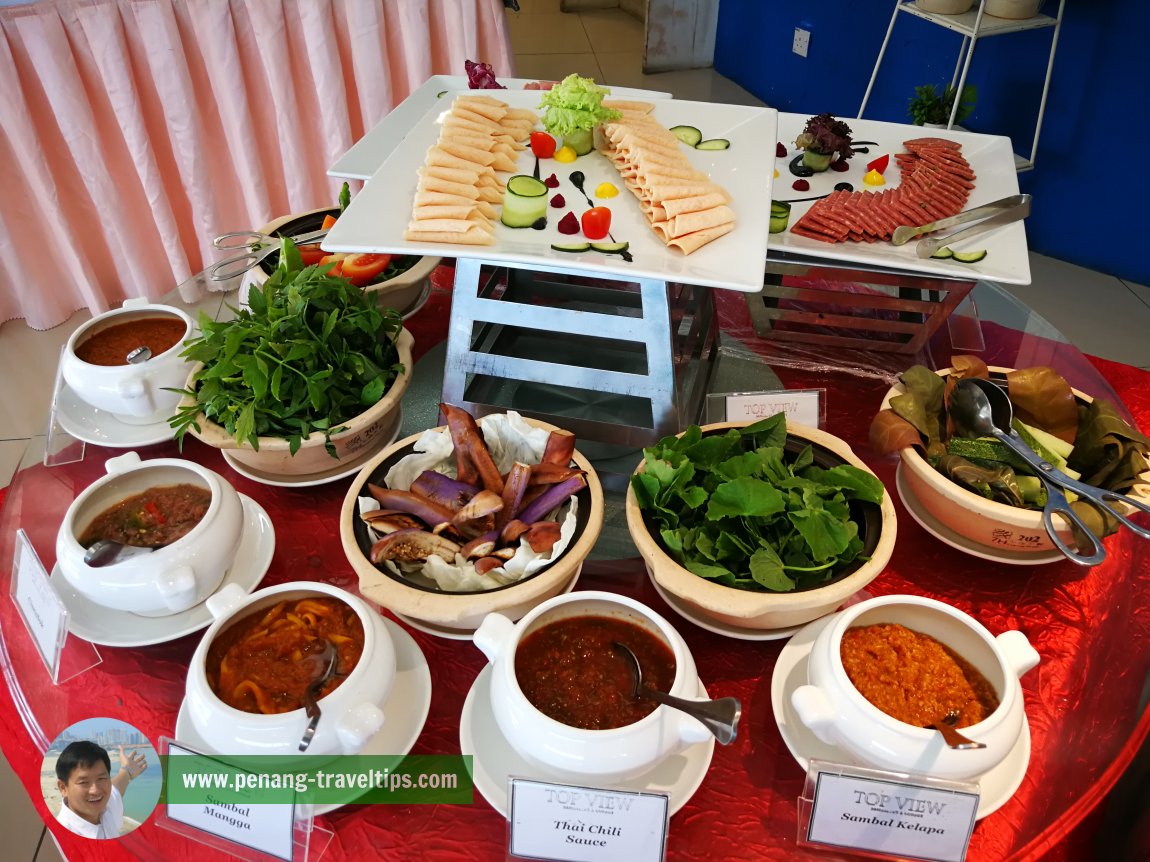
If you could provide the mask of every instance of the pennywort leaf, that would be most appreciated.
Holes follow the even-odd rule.
[[[814,446],[787,447],[785,416],[779,414],[745,428],[703,436],[698,426],[692,426],[679,438],[667,437],[645,450],[644,469],[632,477],[631,486],[648,527],[671,556],[691,572],[725,586],[751,590],[787,591],[820,585],[860,559],[864,548],[852,506],[881,503],[884,491],[881,482],[869,472],[844,463],[827,469],[817,465]]]

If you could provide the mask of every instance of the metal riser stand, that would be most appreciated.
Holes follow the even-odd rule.
[[[510,409],[572,431],[581,439],[634,448],[650,445],[666,435],[677,433],[697,420],[717,355],[718,327],[710,289],[650,279],[625,281],[587,276],[585,271],[534,266],[529,270],[460,257],[457,261],[442,394],[443,401],[461,406],[478,416]]]

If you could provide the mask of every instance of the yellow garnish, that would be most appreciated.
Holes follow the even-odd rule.
[[[865,185],[880,186],[885,184],[885,178],[876,170],[872,169],[865,174],[863,181]]]
[[[618,195],[618,188],[609,182],[603,182],[596,187],[595,193],[595,197],[600,198],[611,198]]]
[[[776,180],[779,176],[779,172],[776,168],[774,171],[774,178],[776,178]]]
[[[555,160],[562,163],[567,163],[575,161],[577,155],[574,149],[568,146],[563,146],[556,151],[554,155]]]

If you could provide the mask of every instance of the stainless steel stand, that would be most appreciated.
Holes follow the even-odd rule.
[[[717,356],[718,325],[710,289],[652,279],[620,280],[590,276],[582,270],[532,265],[531,270],[460,257],[457,262],[442,393],[443,401],[462,406],[477,416],[509,409],[561,426],[584,439],[634,448],[650,445],[665,435],[677,433],[697,420]]]

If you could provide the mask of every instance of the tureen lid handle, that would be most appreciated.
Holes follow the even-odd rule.
[[[494,662],[505,645],[511,638],[515,625],[510,619],[502,614],[494,612],[487,614],[473,636],[474,643],[487,657],[489,661]]]

